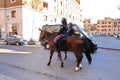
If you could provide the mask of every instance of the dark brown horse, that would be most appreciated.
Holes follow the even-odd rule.
[[[73,52],[75,56],[77,61],[77,65],[76,66],[75,71],[78,71],[81,67],[81,63],[83,56],[83,52],[85,52],[85,54],[88,60],[88,61],[90,65],[92,60],[91,56],[91,52],[89,50],[88,45],[86,45],[86,41],[83,39],[78,37],[72,36],[68,36],[67,39],[66,43],[67,47],[63,50],[66,51],[72,51]],[[50,56],[49,61],[47,65],[49,66],[51,62],[52,57],[55,50],[54,51],[55,47],[54,42],[53,43],[53,38],[49,38],[48,34],[50,33],[44,30],[41,30],[41,31],[40,35],[39,40],[41,40],[45,38],[49,41]],[[61,54],[61,51],[64,51],[60,49],[58,51],[57,49],[59,60],[60,58],[61,63],[61,67],[65,66],[64,65]]]

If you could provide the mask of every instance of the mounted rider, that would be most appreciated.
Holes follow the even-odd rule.
[[[67,34],[67,20],[64,16],[61,21],[62,25],[61,24],[61,28],[54,39],[55,46],[57,47],[57,41],[61,38]]]
[[[75,31],[73,27],[73,23],[71,22],[69,22],[68,27],[68,31],[67,29],[68,36],[74,36],[75,35]]]

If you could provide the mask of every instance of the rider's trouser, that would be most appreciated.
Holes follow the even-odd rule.
[[[54,43],[55,43],[63,36],[60,34],[58,35],[54,38]]]

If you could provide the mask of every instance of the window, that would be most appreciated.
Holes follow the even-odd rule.
[[[48,9],[48,3],[47,2],[43,2],[43,7]]]
[[[62,5],[62,0],[61,2],[61,7]]]
[[[108,24],[111,24],[111,22],[108,22]]]
[[[60,12],[61,16],[62,14],[62,9]]]
[[[69,15],[69,18],[71,18],[71,15]]]
[[[118,25],[116,24],[118,23],[114,22],[115,25]]]
[[[73,15],[73,19],[74,21],[74,17]]]
[[[54,7],[54,12],[56,12],[56,7]]]
[[[54,20],[55,24],[57,20],[56,19],[55,17]]]
[[[97,22],[97,24],[100,24],[100,22]]]
[[[48,16],[44,15],[44,21],[47,21],[47,17]]]
[[[120,22],[117,23],[120,24]]]
[[[11,3],[15,3],[17,1],[15,0],[11,0]]]
[[[11,11],[11,17],[14,18],[16,17],[16,10],[12,10],[14,11]]]

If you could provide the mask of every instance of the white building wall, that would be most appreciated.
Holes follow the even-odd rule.
[[[56,3],[55,1],[54,3],[55,0],[43,0],[48,3],[48,9],[44,10],[46,11],[43,11],[51,15],[55,18],[57,19],[56,25],[57,24],[59,24],[61,20],[62,17],[66,17],[68,21],[68,22],[72,22],[78,24],[80,23],[81,18],[80,14],[81,16],[80,5],[74,0],[56,0]],[[62,2],[62,6],[61,4]]]
[[[30,40],[31,38],[37,40],[38,40],[40,32],[38,30],[39,26],[41,29],[43,25],[48,24],[55,24],[51,21],[53,21],[54,17],[53,15],[43,12],[37,11],[36,10],[24,7],[22,9],[22,34],[25,39]],[[47,16],[47,21],[45,21],[45,16]]]
[[[30,38],[37,40],[38,40],[39,34],[38,28],[40,27],[41,29],[42,25],[46,22],[44,22],[44,18],[43,14],[32,9],[27,8],[23,7],[22,10],[22,24],[23,30],[22,28],[23,33],[23,37],[28,40],[32,39]]]
[[[5,22],[4,13],[4,9],[0,9],[0,24],[1,34],[1,38],[5,38]]]

